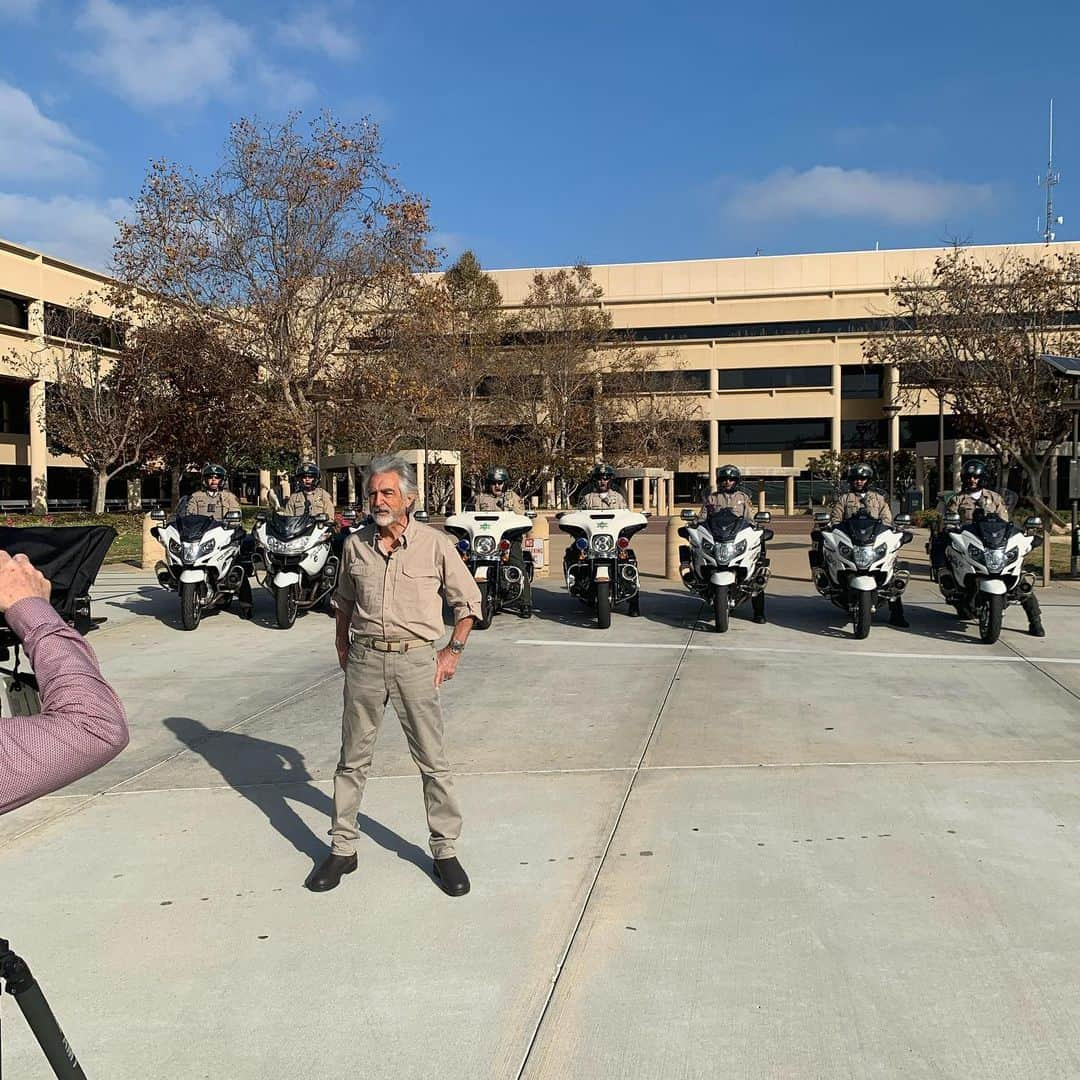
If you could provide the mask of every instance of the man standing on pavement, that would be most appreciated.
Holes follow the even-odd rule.
[[[412,518],[417,489],[412,466],[396,455],[374,457],[365,477],[372,522],[349,537],[344,546],[334,603],[336,611],[336,646],[345,677],[341,756],[335,775],[331,854],[308,879],[312,891],[329,891],[357,867],[358,813],[386,703],[392,702],[422,777],[435,877],[448,896],[466,895],[470,882],[455,853],[462,823],[443,740],[440,685],[453,677],[475,619],[481,615],[481,594],[448,536]],[[454,628],[448,645],[437,652],[435,642],[443,633],[443,599],[454,612]]]

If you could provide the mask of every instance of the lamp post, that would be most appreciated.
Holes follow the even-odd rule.
[[[889,425],[888,444],[888,474],[889,478],[888,499],[891,508],[895,492],[895,454],[896,450],[893,421],[901,411],[901,405],[893,403],[883,406],[882,410],[886,417]]]
[[[423,486],[423,508],[425,512],[429,512],[429,493],[430,489],[429,476],[429,430],[434,418],[430,416],[425,415],[416,417],[422,429],[423,444],[424,479]]]
[[[314,382],[308,391],[306,397],[314,405],[315,431],[315,463],[321,470],[321,427],[320,406],[331,399],[332,395],[327,391],[324,384],[320,382]]]
[[[1068,480],[1071,509],[1070,557],[1070,578],[1076,579],[1078,575],[1078,507],[1080,503],[1080,400],[1076,397],[1080,386],[1080,358],[1043,354],[1042,359],[1054,372],[1068,378],[1072,397],[1061,404],[1072,413],[1072,452],[1069,464],[1069,475]]]

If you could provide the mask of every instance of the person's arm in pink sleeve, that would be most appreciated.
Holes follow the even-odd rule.
[[[39,684],[42,710],[38,715],[0,718],[0,815],[82,778],[111,760],[127,745],[129,736],[123,705],[101,674],[96,658],[84,639],[61,619],[46,599],[33,596],[17,600],[4,613],[10,629],[20,638]]]

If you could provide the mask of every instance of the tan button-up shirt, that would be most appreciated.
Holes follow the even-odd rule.
[[[396,547],[387,556],[379,546],[377,525],[367,523],[345,541],[333,604],[339,610],[351,612],[351,630],[361,635],[384,640],[421,639],[434,642],[444,634],[443,599],[453,611],[455,623],[467,617],[481,617],[481,596],[478,586],[462,560],[450,536],[411,518]]]
[[[292,493],[286,502],[283,511],[286,516],[300,516],[306,514],[313,516],[324,513],[332,521],[335,517],[335,508],[333,500],[327,491],[319,486],[309,491],[299,488]]]
[[[482,512],[511,512],[519,514],[525,514],[524,502],[515,491],[507,491],[498,496],[489,492],[477,494],[473,502],[474,510]]]
[[[184,514],[207,516],[223,522],[226,512],[240,511],[241,507],[237,497],[229,491],[220,489],[216,492],[210,492],[206,490],[199,490],[186,497],[186,505],[181,508]]]
[[[870,516],[878,519],[887,525],[891,525],[893,520],[891,507],[882,494],[872,490],[868,490],[862,494],[850,491],[840,496],[831,509],[830,518],[831,524],[838,524],[857,514],[860,510],[865,509]]]
[[[586,494],[579,502],[579,509],[594,510],[614,510],[627,509],[626,498],[618,491],[612,488],[608,492],[602,493],[598,491],[592,491]]]
[[[721,509],[729,509],[741,516],[748,518],[753,518],[755,511],[755,506],[748,494],[737,487],[733,492],[714,491],[707,496],[700,515],[704,520],[710,514]]]
[[[956,512],[960,514],[962,523],[966,524],[971,523],[976,509],[982,509],[986,515],[996,515],[1007,521],[1011,518],[1006,501],[998,492],[988,489],[982,489],[981,496],[976,499],[971,493],[962,493],[954,494],[950,499],[946,507],[946,513]]]

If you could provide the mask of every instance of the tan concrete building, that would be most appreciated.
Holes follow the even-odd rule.
[[[616,327],[633,331],[634,340],[659,352],[661,370],[679,370],[680,393],[689,389],[701,410],[701,452],[680,462],[673,481],[679,500],[693,499],[722,462],[734,462],[750,477],[772,479],[803,501],[806,482],[795,483],[810,458],[829,448],[911,448],[937,439],[936,403],[931,397],[889,422],[882,410],[896,395],[894,372],[863,365],[862,344],[891,312],[889,289],[898,277],[930,269],[941,248],[594,266],[593,273]],[[47,344],[51,317],[105,280],[99,274],[0,240],[0,505],[42,501],[47,491],[53,506],[84,498],[89,486],[79,460],[48,455],[42,427],[44,383],[29,376],[22,364]],[[493,271],[508,307],[522,302],[535,269]],[[1005,247],[977,247],[971,251],[990,260],[1002,256]],[[1056,244],[1052,250],[1080,252],[1080,244]],[[1013,248],[1034,255],[1048,250],[1041,245]]]

